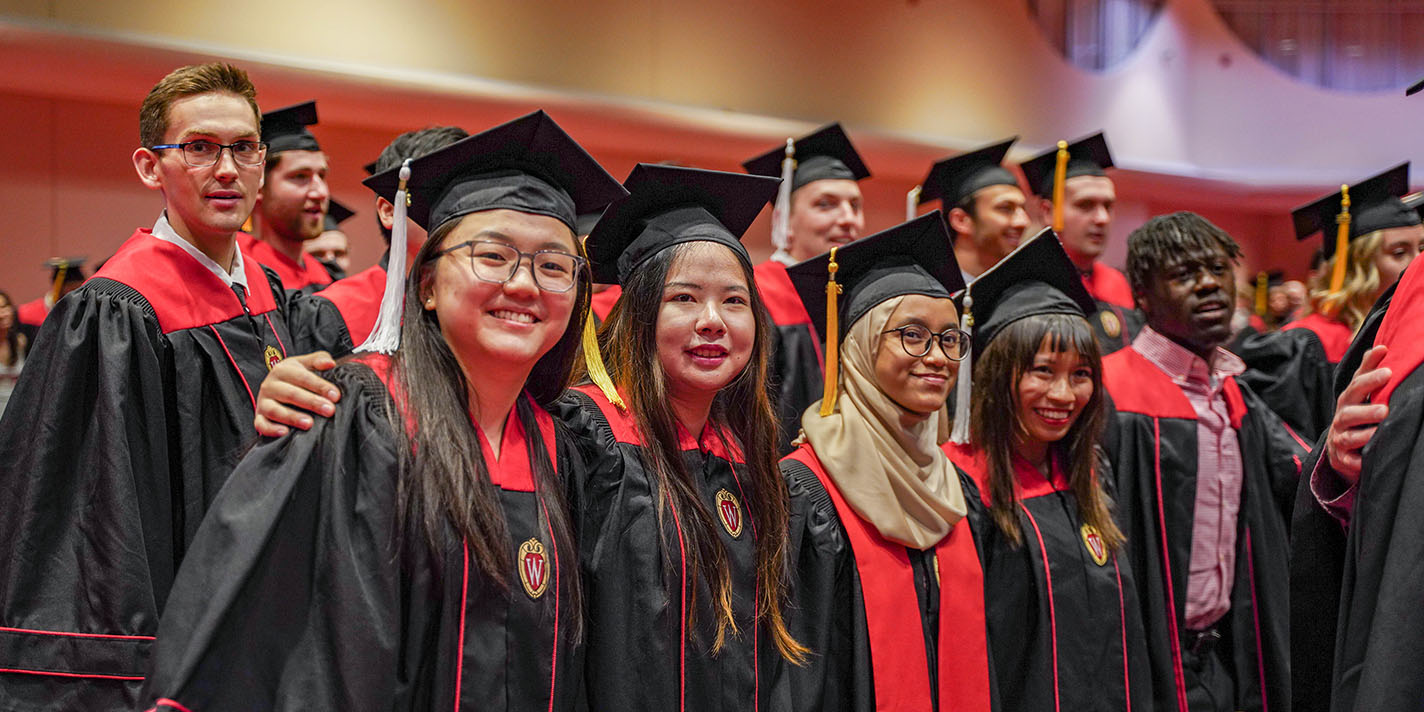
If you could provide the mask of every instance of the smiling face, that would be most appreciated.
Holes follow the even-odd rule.
[[[861,191],[858,182],[848,179],[824,179],[810,182],[794,192],[791,197],[791,210],[788,219],[788,251],[796,261],[803,261],[827,252],[833,246],[842,246],[859,238],[864,226]]]
[[[263,180],[263,165],[239,165],[228,150],[223,150],[216,165],[201,167],[188,166],[180,149],[151,150],[139,147],[132,158],[141,181],[147,186],[162,191],[169,222],[178,234],[191,242],[201,243],[231,238],[251,213]],[[235,94],[212,92],[183,97],[172,102],[168,110],[168,127],[161,144],[178,144],[201,139],[221,144],[261,140],[256,116],[249,102]]]
[[[1212,245],[1194,251],[1164,266],[1150,283],[1146,292],[1137,294],[1139,305],[1146,315],[1150,327],[1208,361],[1212,352],[1231,336],[1230,324],[1236,291],[1235,262],[1220,246]]]
[[[1102,176],[1085,176],[1072,177],[1064,182],[1064,203],[1063,210],[1064,228],[1060,235],[1063,245],[1080,269],[1087,269],[1104,252],[1116,200],[1115,189],[1112,179]]]
[[[576,301],[577,289],[560,293],[541,290],[533,280],[529,259],[523,259],[512,277],[502,284],[482,280],[472,271],[469,247],[437,257],[428,267],[421,289],[422,308],[437,313],[441,334],[473,382],[481,372],[503,378],[526,374],[544,354],[556,345],[565,332]],[[520,251],[554,250],[577,254],[571,229],[555,218],[504,210],[491,210],[467,215],[441,240],[442,250],[474,239],[508,244]]]
[[[1050,334],[1043,339],[1031,363],[1019,377],[1015,402],[1020,435],[1029,444],[1037,446],[1055,443],[1065,437],[1091,400],[1094,389],[1093,369],[1075,349],[1058,350],[1054,348],[1054,338]]]
[[[883,333],[879,337],[875,360],[875,377],[881,391],[893,401],[912,414],[927,417],[944,407],[958,371],[958,363],[948,357],[934,339],[927,354],[919,357],[910,356],[902,345],[900,333],[892,330],[911,325],[920,326],[935,334],[958,326],[958,312],[952,300],[924,295],[906,295],[892,313]]]
[[[972,212],[959,207],[951,209],[948,216],[950,226],[959,236],[966,236],[977,254],[980,268],[985,269],[995,264],[1018,247],[1029,224],[1025,197],[1019,186],[1003,185],[993,185],[981,189],[973,194]]]
[[[292,150],[268,157],[269,169],[261,191],[258,206],[264,230],[269,230],[284,241],[299,242],[314,239],[324,231],[324,220],[330,194],[327,182],[328,163],[325,154],[320,151]]]
[[[751,303],[750,288],[742,262],[729,248],[711,242],[691,242],[683,245],[668,269],[656,322],[656,344],[659,361],[665,373],[668,393],[675,400],[686,403],[710,403],[712,398],[741,374],[750,360],[755,345],[756,323]]]

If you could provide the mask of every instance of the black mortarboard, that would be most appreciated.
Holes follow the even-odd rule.
[[[1103,132],[1100,132],[1067,144],[1068,157],[1064,180],[1080,176],[1104,176],[1106,169],[1114,166]],[[1039,196],[1052,199],[1053,194],[1058,152],[1056,147],[1020,164],[1031,191]]]
[[[994,185],[1019,185],[1017,178],[1008,170],[1001,165],[1017,136],[1002,142],[938,161],[932,167],[921,185],[917,200],[918,204],[941,199],[943,208],[948,211],[979,190]]]
[[[838,334],[827,334],[827,292],[829,252],[786,269],[818,333],[828,339],[840,339],[846,329],[876,305],[897,296],[916,294],[948,298],[965,286],[953,252],[942,212],[937,210],[839,248],[835,254],[838,267],[834,278],[841,286],[842,294],[838,299]]]
[[[1006,326],[1027,317],[1045,314],[1072,314],[1086,318],[1097,310],[1096,304],[1083,285],[1081,276],[1053,231],[1045,228],[975,279],[965,292],[969,299],[965,311],[972,315],[973,353],[977,356]]]
[[[710,241],[728,247],[750,267],[750,258],[739,239],[762,210],[775,196],[780,180],[761,176],[700,169],[640,163],[633,170],[623,185],[630,192],[627,197],[609,206],[591,232],[585,245],[591,265],[593,282],[622,284],[634,270],[651,256],[673,245],[694,241]]]
[[[1415,192],[1401,198],[1402,203],[1409,209],[1415,211],[1424,221],[1424,192]]]
[[[329,199],[328,208],[324,220],[324,230],[328,231],[339,230],[339,224],[353,216],[354,212],[334,199]]]
[[[1264,271],[1267,287],[1279,287],[1285,284],[1285,275],[1282,270],[1277,269]]]
[[[377,165],[377,161],[372,161],[367,163],[362,166],[363,171],[369,176],[375,174]]]
[[[794,141],[794,158],[797,163],[790,189],[794,191],[813,181],[827,179],[861,180],[870,176],[869,171],[839,123],[831,123],[808,135]],[[785,148],[784,144],[757,157],[745,161],[742,165],[751,174],[781,178]]]
[[[302,103],[262,114],[262,140],[268,144],[268,155],[292,150],[321,151],[317,139],[305,128],[318,123],[315,101]]]
[[[1406,206],[1401,199],[1409,190],[1409,163],[1406,162],[1357,184],[1348,187],[1350,221],[1347,239],[1352,240],[1378,230],[1422,224],[1418,211]],[[1341,212],[1342,194],[1339,190],[1291,212],[1298,240],[1304,240],[1319,232],[1324,232],[1324,256],[1328,259],[1335,254],[1337,247],[1337,219]]]
[[[57,284],[62,284],[74,282],[82,282],[86,279],[82,268],[88,256],[75,256],[73,257],[56,257],[45,260],[44,266],[52,269],[51,280]]]
[[[591,212],[578,215],[576,219],[575,232],[577,236],[585,236],[590,234],[602,216],[604,210],[598,210]]]
[[[409,218],[429,232],[452,218],[486,210],[501,209],[554,217],[576,230],[576,216],[592,212],[627,194],[620,184],[609,174],[547,114],[540,110],[468,137],[412,160],[409,187]],[[382,197],[393,200],[399,185],[400,165],[367,178],[362,183]]]

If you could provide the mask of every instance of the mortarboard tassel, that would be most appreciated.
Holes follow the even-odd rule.
[[[1338,294],[1343,288],[1349,256],[1349,237],[1351,218],[1349,210],[1350,206],[1349,189],[1348,185],[1341,185],[1341,210],[1336,219],[1338,223],[1335,251],[1335,260],[1330,281],[1329,290],[1331,294]]]
[[[906,205],[906,220],[913,220],[917,215],[917,209],[919,202],[919,197],[922,191],[922,186],[917,186],[907,192]]]
[[[958,444],[964,444],[969,441],[972,379],[972,365],[973,355],[972,340],[974,321],[972,311],[972,298],[967,286],[962,302],[963,311],[962,328],[967,335],[965,357],[959,362],[956,386],[954,419],[949,441]]]
[[[1052,221],[1052,227],[1056,233],[1060,233],[1064,230],[1063,203],[1065,192],[1066,172],[1069,159],[1068,143],[1061,139],[1057,144],[1057,150],[1052,197],[1053,206]]]
[[[68,261],[62,261],[57,265],[56,274],[49,295],[51,305],[56,304],[60,297],[60,292],[66,276],[68,268]]]
[[[587,373],[590,379],[600,390],[608,401],[621,411],[626,411],[626,404],[617,391],[606,369],[598,343],[594,312],[590,309],[586,316],[582,337],[582,345]],[[580,243],[580,248],[587,260],[586,244],[587,236]]]
[[[789,231],[789,215],[791,208],[791,199],[792,185],[796,164],[794,139],[788,138],[786,142],[785,154],[781,168],[781,181],[774,206],[771,235],[774,251],[771,259],[787,264],[794,262],[787,250]]]
[[[374,327],[367,339],[353,351],[392,354],[399,347],[408,257],[407,216],[409,201],[407,183],[411,175],[411,159],[406,159],[400,168],[398,189],[394,199],[394,215],[385,289]]]
[[[1264,270],[1257,274],[1255,289],[1255,313],[1263,318],[1266,314],[1268,306],[1268,275]]]
[[[838,323],[838,296],[843,290],[836,280],[837,267],[836,255],[839,246],[831,246],[828,268],[828,280],[826,290],[826,305],[827,312],[825,342],[826,346],[824,388],[821,406],[819,413],[823,417],[829,416],[834,412],[837,393],[839,332]]]

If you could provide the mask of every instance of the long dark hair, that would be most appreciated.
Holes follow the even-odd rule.
[[[716,519],[699,494],[695,475],[686,471],[678,444],[676,415],[671,406],[665,372],[658,357],[656,326],[669,270],[689,245],[685,243],[660,251],[639,267],[623,285],[623,294],[600,330],[599,340],[611,379],[625,392],[636,426],[646,444],[642,451],[656,497],[660,542],[665,552],[675,550],[666,539],[668,507],[679,512],[686,547],[685,561],[695,580],[705,580],[711,590],[718,628],[713,650],[720,649],[728,631],[737,631],[732,612],[731,576],[726,551],[716,529]],[[768,396],[767,365],[771,331],[771,321],[756,289],[751,267],[739,260],[748,289],[756,326],[756,337],[750,360],[741,373],[715,396],[708,423],[726,429],[737,439],[749,473],[751,501],[747,503],[756,536],[757,575],[759,580],[758,620],[767,622],[780,654],[793,661],[802,661],[808,651],[792,638],[783,621],[782,606],[788,590],[787,562],[788,492],[779,471],[776,449],[777,421]],[[670,556],[664,556],[664,566],[671,568]]]
[[[1024,373],[1030,369],[1039,350],[1045,343],[1057,352],[1076,352],[1092,371],[1093,394],[1064,439],[1050,445],[1050,456],[1062,463],[1075,496],[1081,519],[1100,533],[1110,551],[1118,550],[1125,538],[1112,519],[1108,498],[1098,480],[1099,458],[1097,446],[1106,422],[1099,346],[1088,322],[1078,315],[1049,314],[1028,317],[1006,326],[978,357],[973,365],[971,439],[987,455],[991,516],[999,528],[1015,546],[1021,545],[1023,537],[1018,522],[1017,511],[1019,504],[1012,459],[1024,429],[1018,418],[1018,385]]]
[[[433,256],[460,221],[455,218],[434,229],[414,259],[411,278],[406,286],[401,345],[392,359],[392,376],[401,408],[391,416],[398,432],[408,432],[411,447],[402,449],[399,517],[408,539],[422,536],[438,552],[448,538],[449,526],[465,539],[481,572],[506,589],[515,565],[498,488],[491,483],[471,415],[470,384],[441,332],[437,313],[422,308],[422,297],[430,291],[434,273]],[[534,407],[547,408],[566,388],[582,324],[588,309],[591,287],[586,269],[580,276],[571,320],[559,342],[534,365],[525,387],[537,402],[537,407],[521,396],[515,409],[527,439],[542,523],[552,531],[560,561],[575,561],[572,529],[562,488],[535,417]],[[565,575],[574,611],[579,611],[579,575]],[[574,614],[571,628],[577,636],[582,618]]]
[[[20,330],[18,307],[7,292],[0,291],[0,299],[4,300],[6,307],[12,311],[12,322],[5,336],[5,340],[9,347],[9,358],[3,365],[14,366],[22,355],[22,336]]]

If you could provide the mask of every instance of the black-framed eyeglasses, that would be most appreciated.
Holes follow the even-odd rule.
[[[949,360],[960,361],[965,357],[970,338],[967,333],[955,327],[951,327],[941,332],[936,333],[923,326],[916,324],[910,324],[898,328],[886,330],[884,334],[899,332],[900,340],[903,350],[909,355],[916,358],[924,357],[929,353],[933,343],[937,340],[941,350]]]
[[[180,149],[186,163],[193,167],[206,167],[214,165],[219,161],[223,150],[229,150],[237,163],[245,165],[260,165],[264,163],[268,147],[266,143],[258,141],[238,141],[231,144],[221,144],[201,139],[178,144],[167,144],[151,146],[150,150]]]
[[[556,250],[541,250],[530,253],[520,251],[505,243],[491,241],[474,240],[461,243],[432,254],[429,261],[467,248],[471,269],[475,276],[483,281],[502,284],[513,277],[524,259],[528,258],[534,281],[541,290],[560,293],[570,291],[577,283],[577,278],[586,261],[583,257]]]

